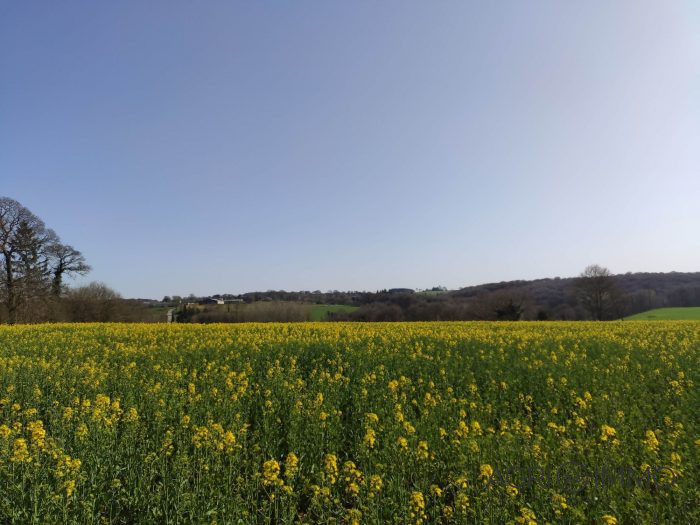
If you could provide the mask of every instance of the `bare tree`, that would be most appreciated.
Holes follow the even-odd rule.
[[[64,275],[76,274],[81,275],[87,274],[92,269],[86,262],[81,252],[69,245],[65,245],[57,242],[48,246],[48,251],[51,257],[51,265],[50,269],[51,275],[51,292],[53,296],[57,297],[61,295]]]
[[[69,246],[62,245],[59,238],[54,231],[46,227],[43,221],[14,199],[0,196],[0,295],[10,324],[17,322],[20,306],[25,306],[24,311],[29,313],[31,320],[36,320],[31,315],[32,308],[40,303],[47,303],[53,290],[55,296],[60,295],[63,275],[74,273],[83,274],[90,270],[81,253]]]
[[[26,292],[26,286],[36,278],[41,266],[39,254],[43,237],[48,234],[43,221],[18,202],[10,198],[2,197],[0,201],[0,251],[2,255],[2,275],[1,280],[3,295],[3,302],[7,311],[9,324],[14,324],[17,319],[17,311],[22,298],[22,288]],[[27,275],[27,269],[32,270]]]
[[[586,267],[585,269],[576,280],[575,285],[578,297],[580,301],[594,320],[602,320],[608,318],[613,311],[617,294],[614,277],[608,269],[597,264],[593,264]]]
[[[72,322],[100,322],[119,321],[123,320],[122,315],[122,306],[121,296],[116,292],[102,283],[96,282],[90,284],[71,289],[66,295],[65,300],[65,308],[68,318]]]

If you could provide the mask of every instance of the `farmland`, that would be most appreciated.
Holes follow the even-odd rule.
[[[700,521],[699,481],[700,323],[679,321],[644,323],[328,323],[205,325],[65,324],[1,327],[0,337],[0,521],[8,523],[546,523],[659,523]],[[574,490],[560,483],[498,483],[498,472],[533,466],[554,470],[573,461],[590,472],[629,466],[639,478],[650,469],[662,472],[650,486],[588,483]]]

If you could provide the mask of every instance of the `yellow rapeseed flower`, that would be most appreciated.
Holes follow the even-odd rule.
[[[32,458],[29,452],[26,440],[23,438],[17,438],[13,443],[12,448],[12,452],[11,461],[18,463],[28,463],[32,461]]]
[[[279,463],[275,460],[268,460],[263,464],[262,475],[263,480],[263,484],[268,486],[273,485],[279,485],[281,480],[280,481],[278,477],[280,472],[280,467]]]

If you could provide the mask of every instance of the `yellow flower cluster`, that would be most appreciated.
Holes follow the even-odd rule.
[[[280,471],[280,467],[279,463],[275,460],[268,460],[263,464],[262,475],[264,485],[281,485],[283,482],[279,478]]]

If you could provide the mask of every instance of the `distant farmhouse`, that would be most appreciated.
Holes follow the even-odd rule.
[[[225,303],[224,299],[211,297],[206,297],[199,300],[197,304],[204,305],[222,305]]]
[[[188,304],[209,305],[218,305],[231,304],[242,303],[245,301],[241,298],[234,298],[226,299],[219,297],[206,297],[198,299],[196,303],[190,303]]]
[[[185,303],[186,306],[191,307],[195,306],[212,305],[216,305],[233,304],[242,303],[245,301],[241,298],[226,298],[218,297],[214,296],[214,297],[191,298],[190,300]]]

